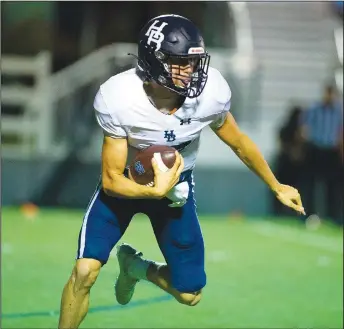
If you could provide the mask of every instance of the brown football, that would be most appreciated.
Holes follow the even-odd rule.
[[[172,147],[168,146],[158,145],[154,145],[149,147],[138,152],[129,167],[130,173],[130,177],[137,183],[141,185],[146,185],[153,186],[154,182],[154,174],[152,164],[151,162],[153,157],[156,159],[161,170],[166,170],[170,168],[174,165],[176,158],[175,153],[176,149]]]

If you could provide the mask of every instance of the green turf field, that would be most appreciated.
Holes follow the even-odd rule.
[[[208,281],[201,303],[194,307],[181,305],[154,286],[145,282],[139,282],[132,302],[124,307],[116,304],[113,294],[113,283],[118,271],[116,259],[112,256],[102,272],[92,291],[90,311],[81,328],[343,328],[343,273],[342,230],[328,226],[321,226],[317,231],[309,231],[302,225],[291,221],[251,220],[231,220],[224,218],[200,217],[206,244],[206,266]],[[35,221],[27,219],[17,210],[8,208],[2,210],[2,328],[57,328],[58,314],[61,292],[72,268],[76,251],[78,234],[83,215],[82,211],[58,210],[41,210]],[[146,257],[163,261],[147,217],[135,217],[123,239],[143,251]]]

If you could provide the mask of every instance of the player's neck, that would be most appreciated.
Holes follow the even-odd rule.
[[[153,105],[159,110],[165,112],[172,112],[179,108],[182,104],[180,95],[161,86],[157,84],[144,84],[144,89],[148,97]]]

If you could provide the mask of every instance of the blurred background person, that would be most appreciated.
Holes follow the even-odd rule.
[[[343,136],[343,111],[342,104],[338,96],[336,88],[331,84],[325,87],[322,99],[316,102],[307,109],[304,114],[302,119],[303,131],[304,136],[307,142],[307,169],[304,176],[304,193],[305,207],[308,214],[318,213],[317,190],[317,186],[322,183],[324,199],[324,216],[337,223],[343,223],[341,209],[343,182],[342,178],[343,164],[342,150]]]
[[[302,112],[302,108],[299,106],[293,106],[289,111],[286,121],[280,129],[278,134],[279,144],[279,150],[275,161],[276,175],[279,180],[284,184],[291,185],[300,190],[302,177],[307,169],[305,159],[305,142],[302,136],[301,118]],[[273,213],[276,215],[282,215],[295,216],[292,212],[282,207],[273,199]]]

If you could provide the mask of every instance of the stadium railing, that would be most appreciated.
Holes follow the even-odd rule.
[[[46,153],[49,147],[49,127],[47,124],[51,115],[51,110],[49,94],[48,81],[51,74],[51,56],[49,52],[41,52],[32,57],[2,55],[1,64],[1,74],[2,78],[1,89],[1,97],[2,111],[1,122],[2,154],[8,156],[18,158],[30,156],[33,146],[39,153]],[[29,84],[20,82],[23,78],[31,81]]]

